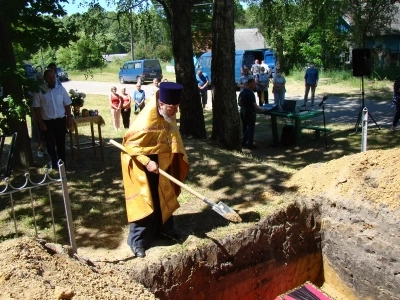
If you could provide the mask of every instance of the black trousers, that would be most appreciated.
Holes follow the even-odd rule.
[[[46,143],[47,151],[51,159],[53,170],[58,168],[57,164],[59,159],[63,161],[66,167],[65,142],[67,132],[66,117],[62,118],[55,119],[49,120],[43,120],[47,128],[47,131],[42,131],[43,137]]]
[[[127,109],[121,109],[121,114],[123,122],[124,128],[127,129],[129,128],[130,122],[131,108]]]
[[[145,171],[149,184],[154,207],[153,213],[146,217],[140,220],[130,223],[130,230],[128,236],[127,242],[129,246],[133,248],[142,247],[146,249],[150,247],[153,240],[162,232],[166,233],[172,231],[173,227],[173,220],[172,216],[162,225],[162,218],[159,195],[158,191],[159,179],[159,174],[148,172],[145,167]],[[150,159],[158,163],[158,155],[149,155]]]

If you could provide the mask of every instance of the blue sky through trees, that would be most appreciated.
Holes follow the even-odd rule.
[[[62,4],[68,15],[71,15],[75,13],[82,13],[86,12],[88,8],[87,7],[83,7],[78,4],[80,4],[80,0],[76,0],[74,4],[72,4],[72,0],[69,0],[69,4],[66,3]],[[98,0],[99,4],[108,11],[110,11],[114,9],[114,7],[107,7],[106,1],[104,0]]]

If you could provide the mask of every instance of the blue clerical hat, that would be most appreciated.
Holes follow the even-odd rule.
[[[159,99],[162,103],[167,104],[173,105],[180,104],[181,100],[181,94],[183,87],[181,84],[170,82],[163,82],[159,84]]]

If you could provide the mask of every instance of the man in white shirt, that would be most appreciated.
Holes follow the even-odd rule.
[[[72,128],[71,110],[70,106],[71,100],[67,92],[63,86],[56,83],[56,75],[54,71],[49,69],[44,72],[44,78],[45,84],[41,86],[42,92],[35,93],[32,106],[38,123],[45,139],[48,153],[51,158],[51,167],[56,169],[58,160],[59,159],[66,163],[65,152],[65,136],[67,132],[67,128]]]
[[[264,67],[264,70],[266,74],[269,74],[270,72],[270,70],[268,66],[263,59],[261,62],[261,65],[259,66]]]
[[[159,89],[159,82],[158,78],[154,78],[153,81],[153,85],[151,89],[151,95],[154,96]]]
[[[61,82],[59,78],[58,77],[57,67],[55,63],[53,62],[51,62],[47,67],[47,69],[51,69],[55,72],[56,78],[56,83],[59,85],[61,85]]]

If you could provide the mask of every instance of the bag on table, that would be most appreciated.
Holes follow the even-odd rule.
[[[286,146],[291,146],[295,144],[295,130],[294,126],[286,125],[282,128],[281,142],[280,140],[281,145]]]

